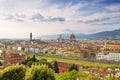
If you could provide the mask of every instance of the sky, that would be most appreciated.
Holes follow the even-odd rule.
[[[29,33],[32,32],[33,34],[38,36],[45,35],[59,34],[66,33],[79,33],[90,34],[99,32],[103,31],[107,31],[111,30],[120,29],[120,0],[0,0],[0,38],[27,38],[29,37]]]

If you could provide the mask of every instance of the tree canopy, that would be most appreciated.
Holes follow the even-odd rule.
[[[78,69],[77,65],[73,64],[69,69],[69,71],[75,70],[78,71]]]
[[[55,78],[57,79],[55,80],[76,80],[78,76],[79,76],[77,71],[75,70],[71,70],[73,71],[63,73]]]
[[[10,66],[6,68],[0,72],[0,80],[24,80],[26,69],[24,67],[17,65],[13,65],[15,66]]]
[[[34,66],[36,65],[32,65],[32,67],[27,70],[26,73],[25,80],[55,80],[54,73],[52,69],[48,68],[48,66],[44,65],[38,66],[40,65]]]

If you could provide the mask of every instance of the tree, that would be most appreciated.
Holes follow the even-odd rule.
[[[56,60],[54,63],[54,69],[55,73],[59,73],[58,62]]]
[[[78,69],[77,65],[73,64],[69,69],[68,71],[70,71],[74,70],[78,71]]]
[[[82,80],[86,78],[88,75],[88,74],[83,71],[83,72],[80,73],[80,79],[82,79]]]
[[[0,60],[0,66],[2,66],[2,62]]]
[[[45,58],[38,60],[41,61],[47,62],[47,59],[43,59]]]
[[[35,61],[36,63],[37,59],[35,55],[33,55],[32,60],[34,63]]]
[[[36,65],[32,65],[32,67],[27,70],[26,73],[25,80],[55,80],[54,74],[53,70],[49,68],[45,65],[43,65],[39,66],[41,65],[34,66]]]
[[[56,49],[52,51],[51,54],[56,54]]]
[[[90,74],[89,74],[86,78],[85,80],[99,80],[97,76]]]
[[[27,62],[28,61],[32,60],[31,59],[31,58],[28,54],[26,57]]]
[[[55,78],[57,79],[55,80],[76,80],[78,76],[79,76],[77,71],[75,70],[71,70],[73,71],[63,73]]]
[[[117,80],[112,77],[106,76],[102,79],[105,80]]]
[[[0,59],[3,59],[3,56],[0,56]]]
[[[13,65],[15,66],[10,66],[1,71],[0,76],[0,80],[24,80],[26,69],[24,67],[17,65]]]
[[[28,63],[27,61],[27,66],[31,67],[34,62],[33,61],[29,61]]]
[[[25,61],[22,63],[26,65],[30,60],[31,62],[31,57],[28,55],[27,54]]]

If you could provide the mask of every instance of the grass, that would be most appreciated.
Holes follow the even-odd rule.
[[[65,62],[70,63],[74,64],[72,63],[82,65],[86,67],[88,66],[97,67],[110,67],[115,65],[113,64],[108,64],[95,62],[86,61],[82,60],[74,59],[67,58],[58,56],[54,56],[40,55],[35,56],[38,58],[36,59],[43,59],[43,58],[48,60],[49,62],[56,61]]]

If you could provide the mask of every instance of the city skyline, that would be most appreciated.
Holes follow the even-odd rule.
[[[28,38],[29,33],[31,32],[35,35],[48,35],[64,33],[82,33],[89,34],[104,31],[111,30],[120,29],[120,0],[0,0],[0,38]]]

